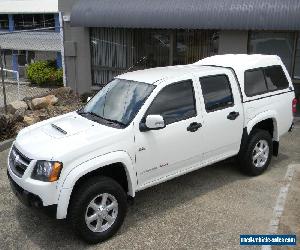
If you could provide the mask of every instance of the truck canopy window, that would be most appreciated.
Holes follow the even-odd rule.
[[[267,88],[265,80],[264,73],[262,69],[254,69],[256,70],[251,70],[245,71],[245,92],[248,97],[249,97],[267,92]]]
[[[266,93],[270,91],[274,91],[282,89],[288,88],[289,84],[289,83],[285,74],[281,66],[279,65],[275,65],[273,66],[269,66],[269,67],[253,69],[245,71],[245,92],[248,97]]]
[[[272,91],[279,89],[281,89],[288,88],[289,84],[284,72],[281,66],[279,65],[274,66],[268,67],[264,69],[267,85],[269,90]]]

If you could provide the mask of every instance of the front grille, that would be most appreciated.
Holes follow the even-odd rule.
[[[9,163],[10,167],[14,174],[21,178],[26,170],[31,161],[30,159],[25,156],[14,146],[13,145],[9,158]]]

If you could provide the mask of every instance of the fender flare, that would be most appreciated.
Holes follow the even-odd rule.
[[[116,163],[120,163],[123,164],[127,176],[128,188],[128,194],[132,197],[134,197],[137,183],[136,173],[133,166],[130,156],[124,151],[115,151],[94,158],[88,161],[82,163],[78,165],[69,172],[65,177],[62,183],[58,200],[57,213],[56,215],[57,219],[62,219],[66,218],[68,209],[69,203],[73,189],[77,181],[83,176],[93,171],[108,165]]]
[[[265,111],[259,114],[249,121],[248,122],[246,126],[248,135],[250,134],[254,126],[260,122],[267,119],[272,119],[273,121],[274,132],[273,133],[273,140],[275,141],[279,141],[278,128],[278,123],[277,125],[278,118],[277,120],[278,116],[277,112],[276,112],[272,110],[267,110],[269,111]]]

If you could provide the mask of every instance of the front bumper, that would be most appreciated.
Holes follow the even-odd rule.
[[[56,217],[57,207],[57,205],[43,206],[43,203],[40,197],[36,195],[25,190],[16,183],[11,177],[8,171],[7,170],[7,174],[10,184],[11,188],[13,192],[19,200],[22,203],[28,207],[33,207],[37,208],[52,217]]]
[[[59,190],[59,186],[57,182],[44,182],[32,179],[31,176],[33,170],[36,163],[36,160],[30,160],[26,169],[19,175],[17,171],[12,162],[8,158],[8,167],[7,172],[12,188],[14,192],[21,201],[27,205],[41,207],[49,207],[47,206],[57,205],[60,191]]]

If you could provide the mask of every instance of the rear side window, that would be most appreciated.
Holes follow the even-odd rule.
[[[245,91],[246,95],[250,97],[253,96],[265,93],[269,91],[273,91],[287,88],[289,85],[289,83],[283,70],[281,66],[280,65],[277,65],[268,67],[264,68],[261,68],[245,71]]]
[[[200,82],[204,99],[205,107],[207,112],[210,112],[232,106],[234,101],[233,100],[232,92],[228,78],[226,75],[215,75],[217,76],[212,76],[200,78]]]
[[[147,112],[147,115],[154,114],[162,115],[165,121],[166,125],[183,120],[196,116],[196,111],[193,84],[191,80],[180,82],[169,85],[162,89],[159,94],[155,98]]]
[[[265,80],[264,73],[262,69],[257,69],[253,70],[249,70],[245,72],[245,92],[247,96],[252,96],[260,94],[267,92],[267,88]]]
[[[277,65],[279,66],[275,66],[264,68],[265,76],[268,88],[270,91],[274,91],[274,90],[287,88],[289,85],[289,83],[283,70],[281,66]]]

